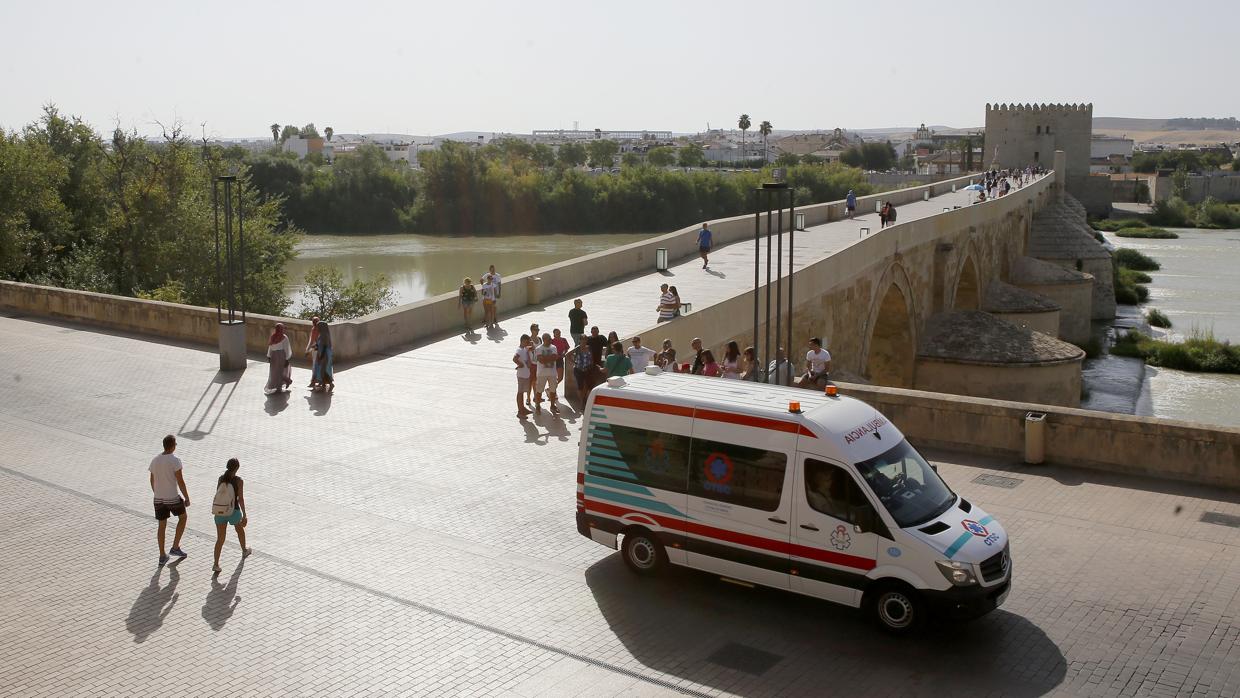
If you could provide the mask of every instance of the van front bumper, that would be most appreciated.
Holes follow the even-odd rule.
[[[991,612],[1005,601],[1011,585],[1011,574],[1000,584],[987,587],[976,586],[964,587],[953,587],[945,591],[933,590],[925,590],[921,592],[931,614],[955,620],[967,620],[976,618]]]

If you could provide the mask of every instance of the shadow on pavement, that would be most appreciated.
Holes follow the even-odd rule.
[[[305,397],[309,408],[314,416],[325,416],[331,408],[333,393],[325,391],[309,392]]]
[[[200,440],[211,433],[236,390],[244,370],[238,371],[218,371],[205,389],[179,429],[177,434],[193,440]],[[222,395],[223,399],[217,408],[216,404]],[[225,394],[225,387],[230,385]]]
[[[264,406],[264,411],[269,415],[274,416],[285,410],[288,406],[291,393],[286,391],[284,392],[278,392],[267,396]]]
[[[238,563],[226,584],[220,582],[217,575],[212,578],[211,589],[201,610],[202,616],[214,631],[222,629],[235,611],[241,599],[236,593],[238,584],[246,559],[242,558]]]
[[[134,637],[135,643],[141,643],[162,626],[164,620],[171,611],[178,597],[176,590],[179,579],[179,573],[176,569],[182,559],[178,559],[157,570],[135,600],[126,621],[126,628]],[[168,583],[161,587],[160,582],[164,568],[169,572]]]
[[[970,623],[933,622],[928,629],[907,638],[894,638],[876,629],[860,611],[780,590],[738,587],[713,576],[676,567],[655,578],[640,578],[628,571],[618,553],[604,558],[586,570],[585,580],[610,628],[629,653],[649,669],[737,695],[770,694],[774,685],[794,684],[802,689],[785,691],[785,695],[940,695],[991,694],[1039,696],[1054,690],[1065,678],[1067,664],[1059,648],[1040,628],[1020,616],[1001,609]],[[756,673],[726,667],[711,660],[727,653],[769,660],[770,666]]]

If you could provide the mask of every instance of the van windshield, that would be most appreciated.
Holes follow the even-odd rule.
[[[879,456],[857,463],[857,469],[867,484],[901,528],[919,525],[936,518],[955,503],[955,495],[925,460],[905,439],[898,444]]]

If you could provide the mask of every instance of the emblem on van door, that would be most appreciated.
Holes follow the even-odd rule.
[[[830,538],[832,546],[839,550],[844,550],[850,547],[851,543],[850,535],[848,533],[846,527],[842,525],[838,525],[831,534]]]
[[[966,519],[961,522],[963,528],[974,536],[985,537],[989,535],[987,528],[976,521]]]
[[[731,492],[730,482],[733,476],[733,463],[726,454],[719,452],[712,452],[704,458],[703,474],[707,480],[702,484],[705,489],[726,494]]]

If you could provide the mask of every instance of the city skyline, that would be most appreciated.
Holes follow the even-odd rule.
[[[468,131],[527,133],[535,129],[652,128],[692,134],[707,127],[733,128],[740,112],[784,130],[895,128],[923,123],[970,127],[981,125],[987,102],[1092,102],[1096,115],[1159,118],[1240,114],[1240,95],[1210,88],[1211,66],[1229,62],[1228,28],[1236,24],[1240,11],[1221,2],[1188,3],[1196,11],[1169,15],[1150,2],[1129,3],[1122,14],[1090,4],[1058,2],[1004,6],[1003,12],[933,12],[921,3],[872,3],[843,10],[809,2],[788,2],[777,14],[737,3],[629,4],[622,15],[607,7],[543,1],[535,8],[478,2],[429,7],[338,6],[310,1],[293,12],[225,2],[204,8],[141,1],[123,15],[91,3],[11,6],[6,13],[13,26],[56,27],[56,31],[15,31],[1,50],[7,94],[0,106],[0,127],[14,130],[38,118],[42,105],[52,103],[103,131],[118,126],[157,136],[161,123],[181,122],[191,134],[220,138],[262,138],[271,123],[332,125],[337,132],[430,135]],[[1136,45],[1157,16],[1160,43],[1194,48],[1135,63],[1123,60],[1125,46]],[[794,17],[795,34],[780,34]],[[1198,22],[1203,12],[1221,21]]]

